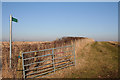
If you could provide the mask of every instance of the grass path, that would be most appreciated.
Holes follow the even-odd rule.
[[[118,49],[117,45],[113,45],[107,42],[94,42],[94,43],[86,45],[84,48],[76,53],[76,66],[74,66],[67,68],[64,69],[56,72],[57,73],[53,75],[48,78],[117,78],[118,76]]]

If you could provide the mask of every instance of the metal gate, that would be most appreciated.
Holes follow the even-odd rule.
[[[70,45],[68,46],[60,47],[47,49],[35,51],[25,52],[22,53],[22,57],[23,73],[23,78],[42,78],[46,76],[50,75],[54,73],[58,70],[69,67],[70,66],[76,65],[75,64],[75,45]]]

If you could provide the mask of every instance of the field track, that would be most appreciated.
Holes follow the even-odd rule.
[[[76,66],[70,67],[66,69],[61,70],[55,73],[57,74],[54,75],[47,78],[52,78],[79,78],[117,78],[118,76],[118,45],[117,43],[113,44],[112,44],[109,42],[95,42],[91,43],[87,45],[81,50],[76,53],[77,54],[76,57],[77,61],[76,59]]]

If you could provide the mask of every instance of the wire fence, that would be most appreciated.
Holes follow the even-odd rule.
[[[54,73],[58,70],[62,69],[75,65],[75,45],[70,45],[68,46],[60,47],[47,49],[35,51],[26,52],[22,52],[22,58],[23,74],[23,78],[41,78],[45,77]]]

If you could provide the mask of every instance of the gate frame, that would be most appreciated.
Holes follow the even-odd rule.
[[[52,68],[54,68],[54,71],[52,69],[52,72],[56,73],[54,72],[56,71],[60,69],[63,69],[71,66],[75,66],[76,64],[75,50],[75,44],[72,45],[71,45],[60,47],[53,48],[40,50],[27,52],[22,52],[22,59],[23,73],[23,78],[26,79],[25,69],[24,66],[25,68],[24,60],[25,62],[24,55],[25,54],[35,52],[43,51],[52,50],[52,54],[49,55],[52,55],[52,60],[51,58],[53,66]],[[69,50],[68,52],[72,52],[72,55],[68,55],[70,56],[74,56],[74,61],[71,62],[74,64],[66,66],[61,68],[55,69],[55,64],[54,60],[58,58],[54,58],[54,51],[55,49],[66,48],[67,47],[73,47],[73,50]],[[48,71],[48,74],[50,72],[51,74],[46,75],[41,77],[42,78],[50,75],[54,73],[52,73],[51,72],[51,71]],[[47,55],[42,55],[42,57],[43,57]],[[36,77],[41,75],[37,75],[34,77]],[[61,56],[64,57],[69,57],[67,56]],[[49,56],[48,53],[47,56]],[[31,64],[30,62],[29,66]],[[57,57],[60,58],[62,57]],[[42,60],[45,61],[47,60]],[[34,56],[33,58],[35,58]],[[30,57],[29,59],[31,59]],[[69,63],[71,63],[70,61]],[[28,70],[27,68],[26,70]],[[66,52],[66,51],[65,50],[65,52]],[[39,57],[40,57],[40,56],[39,55]],[[71,58],[70,57],[70,59],[71,59]],[[59,60],[59,62],[60,62],[60,61]],[[44,70],[43,69],[43,71],[44,71]],[[33,72],[33,74],[34,74],[34,73]],[[41,72],[41,74],[42,74],[42,73]],[[28,76],[28,75],[27,74],[27,76]]]

